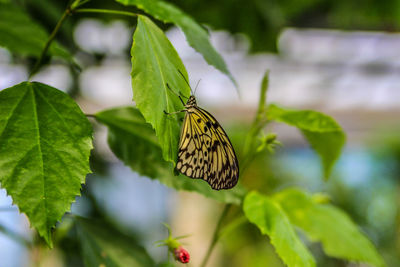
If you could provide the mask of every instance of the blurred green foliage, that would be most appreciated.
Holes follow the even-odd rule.
[[[47,39],[48,35],[42,27],[34,21],[22,10],[18,6],[0,4],[0,46],[5,47],[13,53],[25,56],[34,56],[39,57]],[[49,50],[49,54],[62,58],[68,61],[72,61],[72,56],[63,47],[56,43],[53,43]],[[9,26],[13,24],[13,28]]]

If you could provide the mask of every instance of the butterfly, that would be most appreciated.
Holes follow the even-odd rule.
[[[219,190],[232,188],[238,183],[239,171],[238,161],[233,147],[225,131],[214,117],[207,111],[197,106],[196,100],[193,94],[190,96],[185,104],[180,95],[178,95],[185,108],[181,111],[176,112],[185,112],[183,123],[181,130],[176,168],[179,172],[191,178],[198,179],[202,179],[208,182],[212,189]],[[172,90],[167,83],[167,87]]]

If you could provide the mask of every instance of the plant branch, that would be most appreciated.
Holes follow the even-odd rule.
[[[84,8],[80,8],[82,9],[78,9],[74,10],[74,12],[79,13],[94,13],[109,14],[122,15],[127,16],[136,17],[139,15],[137,14],[132,12],[116,10],[100,9]]]
[[[223,220],[226,216],[232,204],[226,204],[224,207],[224,209],[221,214],[219,218],[218,222],[212,237],[210,244],[208,248],[205,256],[200,266],[203,267],[205,267],[217,242],[220,236],[219,234],[221,229]]]
[[[48,39],[42,51],[40,56],[29,75],[29,80],[31,79],[34,74],[38,71],[43,60],[46,55],[49,48],[51,44],[59,30],[63,23],[66,19],[71,13],[72,12],[71,5],[69,5],[64,12],[62,16],[56,25]]]
[[[133,17],[137,17],[137,14],[132,12],[115,10],[99,9],[81,8],[77,8],[88,1],[81,1],[77,0],[68,5],[68,6],[59,20],[56,25],[45,44],[45,45],[39,57],[31,71],[29,77],[29,81],[35,73],[38,71],[49,49],[51,44],[62,25],[69,15],[80,12],[83,13],[94,13],[111,14],[129,16]]]

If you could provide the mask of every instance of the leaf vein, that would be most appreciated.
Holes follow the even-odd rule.
[[[38,151],[40,159],[41,167],[40,165],[41,171],[41,175],[43,179],[43,203],[45,208],[46,222],[46,227],[50,226],[49,225],[48,215],[47,194],[46,186],[47,182],[46,181],[46,177],[44,171],[44,167],[43,156],[41,146],[41,136],[38,118],[38,112],[37,108],[35,91],[33,87],[32,83],[29,83],[29,87],[31,91],[32,95],[32,99],[33,113],[34,120],[37,140]]]
[[[64,128],[65,130],[74,142],[71,142],[76,149],[83,157],[84,155],[79,146],[76,145],[80,143],[79,142],[80,140],[71,132],[68,126],[68,123],[66,123],[64,118],[57,110],[47,99],[46,97],[41,94],[39,90],[37,90],[37,93],[46,104],[52,109],[55,114],[61,121],[64,126]]]

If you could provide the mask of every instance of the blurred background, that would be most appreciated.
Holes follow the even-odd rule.
[[[212,43],[222,55],[239,86],[240,97],[227,77],[205,63],[202,56],[189,47],[181,30],[169,25],[161,25],[185,64],[193,87],[201,79],[196,94],[199,105],[213,113],[229,134],[236,150],[240,154],[242,139],[253,117],[257,105],[260,83],[265,70],[270,70],[270,83],[267,100],[291,108],[319,110],[335,118],[347,133],[347,143],[329,182],[323,182],[319,159],[296,129],[280,124],[269,125],[267,131],[275,132],[283,145],[273,154],[266,154],[254,160],[248,172],[240,179],[249,188],[271,193],[292,186],[298,186],[312,192],[324,192],[330,195],[333,203],[346,211],[375,245],[389,266],[400,266],[399,190],[400,168],[400,0],[376,1],[314,0],[294,1],[248,0],[191,1],[175,0],[173,2],[209,29]],[[82,194],[72,206],[72,213],[106,219],[109,224],[123,232],[133,236],[159,261],[166,260],[166,249],[154,247],[153,242],[166,238],[166,230],[161,223],[168,222],[176,235],[191,234],[185,241],[185,246],[191,253],[191,266],[198,266],[206,251],[222,205],[194,193],[179,193],[155,181],[141,177],[122,164],[110,151],[106,142],[107,129],[94,121],[95,133],[92,166],[94,173],[88,176]],[[107,108],[133,104],[130,77],[131,66],[129,52],[136,23],[135,19],[108,15],[76,14],[67,20],[56,38],[71,50],[83,70],[79,71],[61,61],[54,60],[35,75],[34,80],[46,83],[71,94],[88,115]],[[20,214],[4,190],[0,190],[0,266],[83,266],[75,235],[64,236],[53,251],[31,251],[20,241],[21,237],[30,240],[37,238],[24,215]],[[208,266],[283,266],[265,236],[261,236],[257,228],[243,222],[229,237],[222,238]],[[33,60],[11,55],[6,49],[0,48],[0,90],[26,80]],[[65,8],[67,1],[43,1],[25,0],[17,2],[50,32]],[[319,244],[307,243],[320,266],[360,266],[325,256]],[[111,1],[98,0],[85,6],[95,8],[128,9]]]

